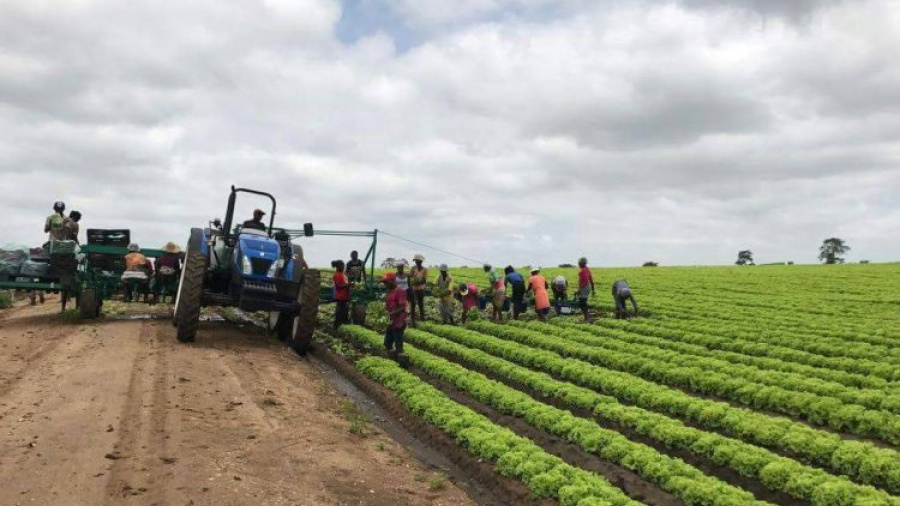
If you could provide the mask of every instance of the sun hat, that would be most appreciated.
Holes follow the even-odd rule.
[[[459,293],[464,296],[468,295],[469,293],[469,286],[465,283],[461,283],[459,287]]]
[[[440,264],[439,269],[441,272],[445,272],[448,271],[448,265],[446,264]]]
[[[413,258],[414,261],[424,261],[425,259],[425,257],[421,254],[415,254]]]
[[[533,274],[539,273],[541,270],[541,268],[539,267],[533,267],[530,272]]]
[[[168,242],[163,248],[164,251],[168,253],[177,254],[181,252],[181,250],[179,246],[172,242]]]

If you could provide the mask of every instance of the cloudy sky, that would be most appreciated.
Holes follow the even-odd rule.
[[[278,223],[295,228],[308,221],[325,229],[382,229],[476,259],[499,263],[553,265],[587,255],[595,265],[730,263],[739,249],[752,248],[759,262],[814,262],[822,239],[839,235],[853,247],[849,260],[900,260],[900,5],[897,1],[735,0],[630,1],[580,0],[194,0],[0,0],[0,242],[41,243],[43,220],[56,199],[84,213],[83,228],[129,228],[143,246],[186,241],[189,230],[223,215],[230,184],[268,190],[278,196]],[[308,256],[320,266],[364,242],[323,237],[305,242]],[[385,237],[379,257],[424,252],[431,262],[472,263]]]

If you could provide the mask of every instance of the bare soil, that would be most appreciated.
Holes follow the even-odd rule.
[[[127,504],[146,505],[474,505],[467,495],[438,471],[413,457],[405,448],[368,420],[353,401],[333,388],[320,370],[260,333],[224,324],[203,324],[195,345],[177,344],[171,324],[164,320],[103,320],[91,323],[73,322],[58,314],[59,307],[51,297],[44,306],[30,307],[21,302],[0,315],[0,504],[81,505]]]

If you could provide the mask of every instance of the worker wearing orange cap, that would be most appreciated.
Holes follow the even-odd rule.
[[[389,355],[397,359],[401,366],[405,366],[407,362],[403,353],[403,343],[404,333],[407,322],[407,291],[397,286],[397,275],[393,272],[387,272],[382,280],[388,290],[385,302],[388,315],[390,322],[385,333],[384,345]]]
[[[245,229],[252,229],[265,231],[268,229],[262,221],[262,220],[266,213],[260,209],[256,208],[253,213],[253,218],[244,222],[242,227]]]

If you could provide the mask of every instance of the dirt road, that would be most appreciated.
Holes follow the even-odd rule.
[[[472,504],[468,497],[440,474],[412,458],[407,451],[365,420],[353,403],[332,388],[316,368],[258,332],[223,324],[203,325],[195,345],[177,344],[169,321],[131,321],[69,322],[56,313],[59,307],[48,300],[48,305],[0,311],[0,504],[77,505],[461,505]]]

